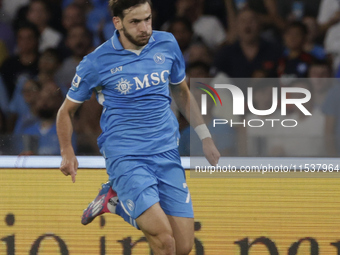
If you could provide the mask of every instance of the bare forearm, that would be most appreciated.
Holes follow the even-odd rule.
[[[195,128],[199,125],[204,124],[204,121],[200,113],[199,108],[195,99],[192,95],[188,89],[184,89],[176,88],[172,90],[172,91],[174,95],[175,101],[179,110],[181,113],[186,119],[190,124],[191,126]]]
[[[73,116],[69,113],[62,107],[59,111],[57,117],[57,132],[60,145],[61,155],[63,156],[65,153],[74,152],[72,145],[72,141],[73,127],[72,120]]]
[[[195,99],[188,88],[187,82],[183,81],[180,85],[172,86],[172,92],[173,96],[180,111],[188,121],[195,130],[197,134],[202,141],[202,146],[204,154],[208,161],[212,165],[216,165],[220,157],[220,154],[217,149],[212,139],[209,131],[205,125],[201,125],[205,123],[200,113],[199,108]]]
[[[73,126],[72,121],[75,113],[79,107],[81,103],[75,103],[67,99],[66,99],[58,112],[57,119],[57,132],[60,145],[62,160],[60,169],[65,176],[71,175],[73,183],[75,182],[77,173],[78,163],[72,145],[72,140]]]

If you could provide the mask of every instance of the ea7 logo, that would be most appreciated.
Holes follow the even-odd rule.
[[[119,72],[123,70],[123,66],[121,66],[113,68],[110,70],[112,74],[117,73],[115,72]]]

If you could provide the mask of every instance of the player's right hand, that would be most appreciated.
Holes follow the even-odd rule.
[[[66,176],[71,175],[72,181],[74,183],[76,179],[75,177],[76,177],[78,166],[78,161],[74,154],[72,155],[66,155],[62,156],[62,161],[60,167],[61,172]]]

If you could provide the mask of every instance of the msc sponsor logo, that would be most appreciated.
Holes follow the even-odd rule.
[[[150,74],[145,74],[142,81],[137,77],[133,77],[134,80],[136,85],[136,90],[137,90],[149,87],[152,85],[156,85],[155,86],[160,84],[160,82],[165,83],[168,79],[168,75],[170,74],[169,70],[165,70],[159,73],[155,72]]]
[[[146,88],[153,86],[157,86],[157,85],[166,83],[168,81],[168,77],[170,73],[170,71],[168,70],[164,70],[160,72],[154,72],[150,74],[145,74],[141,80],[139,77],[133,77],[135,88],[135,90],[138,90]],[[125,95],[131,92],[132,91],[130,91],[133,85],[126,79],[121,78],[117,85],[116,83],[116,87],[115,89]]]

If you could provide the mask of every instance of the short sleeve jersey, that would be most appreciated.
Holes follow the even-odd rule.
[[[149,155],[161,153],[178,147],[179,138],[178,123],[170,108],[171,98],[169,94],[169,84],[178,86],[185,78],[185,65],[183,57],[178,45],[173,35],[166,32],[154,31],[147,44],[139,54],[123,48],[119,40],[119,33],[115,30],[114,36],[83,59],[78,66],[70,89],[67,95],[68,99],[75,102],[83,102],[91,97],[92,91],[96,91],[98,102],[103,105],[103,110],[100,123],[102,132],[98,139],[99,148],[104,157],[118,157],[126,155]]]

